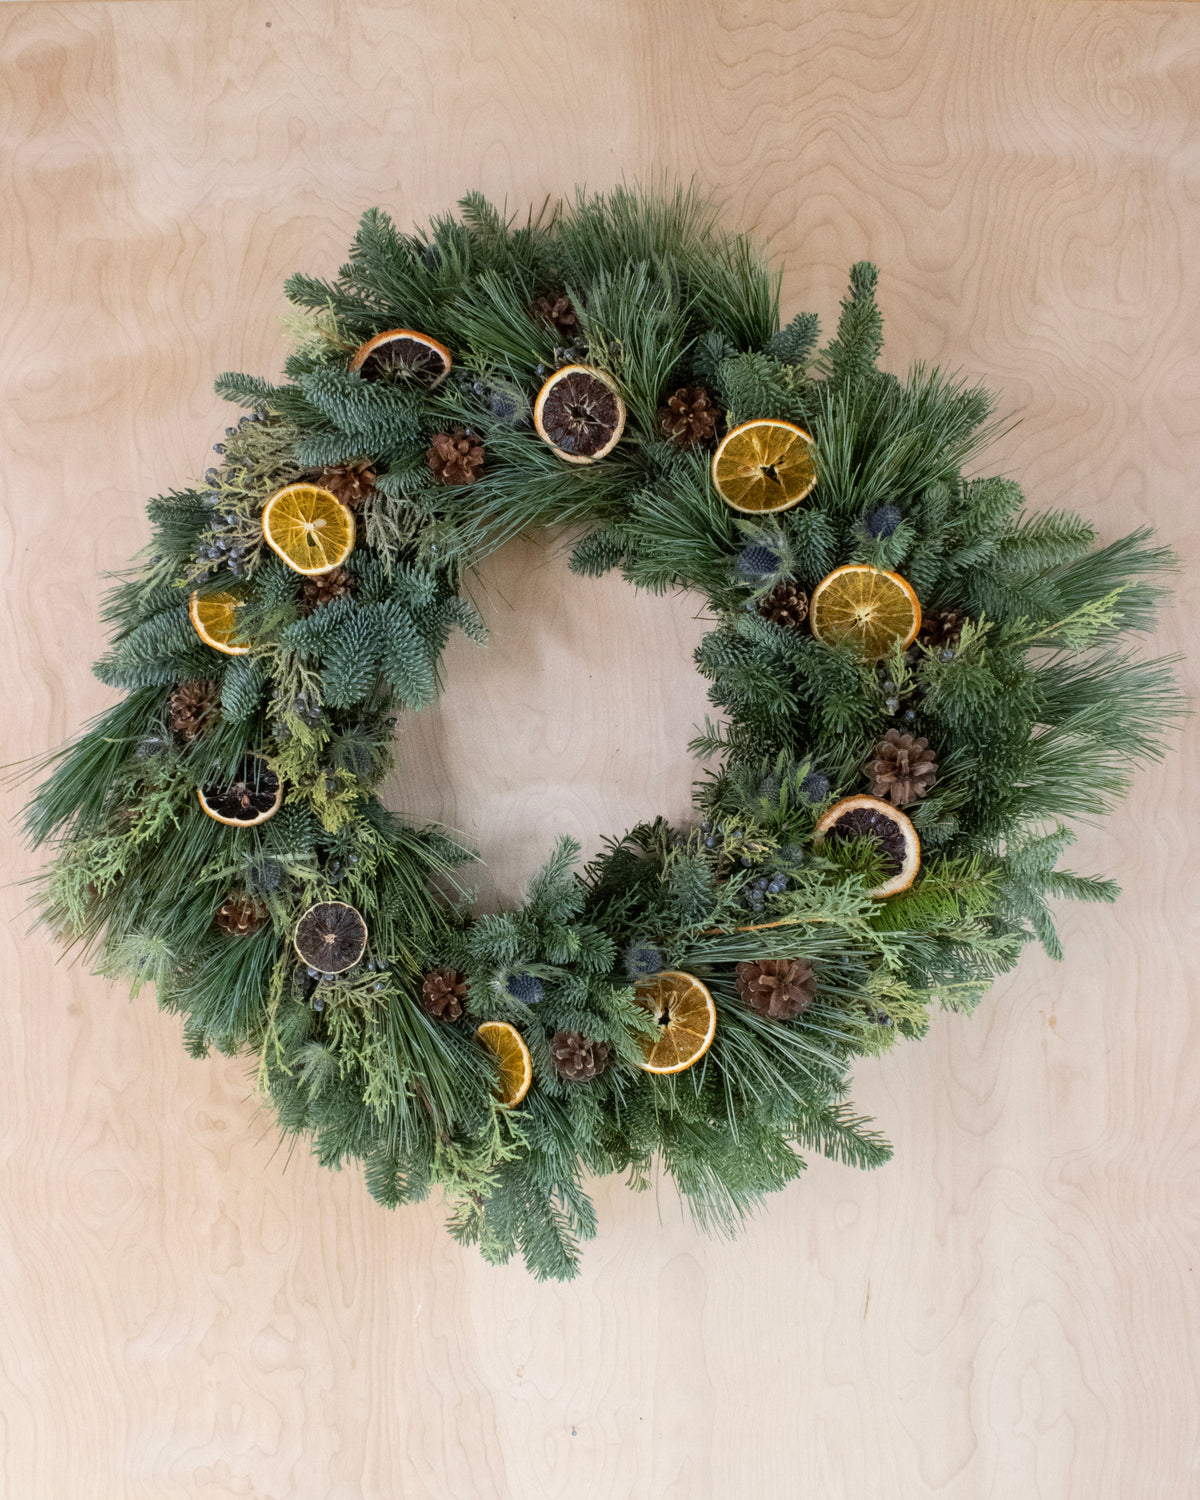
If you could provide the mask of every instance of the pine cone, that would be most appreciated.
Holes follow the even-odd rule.
[[[468,992],[465,976],[453,967],[445,967],[431,972],[424,977],[422,988],[422,1006],[426,1013],[436,1019],[450,1021],[458,1019],[465,1012]]]
[[[317,483],[332,492],[340,501],[352,509],[356,509],[373,490],[376,474],[373,463],[369,460],[359,460],[321,468]]]
[[[739,993],[748,1006],[763,1016],[776,1019],[791,1019],[805,1011],[812,1003],[814,987],[814,972],[811,964],[801,959],[779,959],[739,963],[736,967],[736,980]]]
[[[301,613],[306,615],[352,593],[353,575],[346,569],[339,566],[325,573],[311,576],[304,580],[300,607]]]
[[[665,435],[674,441],[677,446],[686,447],[705,443],[714,438],[721,413],[713,397],[704,387],[694,386],[677,389],[658,410],[659,421]]]
[[[258,930],[267,922],[269,915],[268,907],[248,894],[236,893],[229,895],[216,913],[216,925],[229,936],[245,936]]]
[[[958,643],[963,627],[966,622],[965,616],[958,610],[951,609],[932,611],[925,613],[918,639],[922,643],[936,650],[945,649],[953,649]]]
[[[553,328],[569,342],[581,331],[577,314],[570,297],[563,293],[549,293],[537,297],[530,306],[529,311],[534,321]]]
[[[895,806],[902,806],[923,796],[936,781],[937,765],[936,758],[929,750],[927,740],[893,729],[887,732],[866,768],[867,775],[872,778],[871,795],[889,799]]]
[[[180,684],[173,692],[169,700],[168,721],[171,729],[181,734],[190,742],[214,726],[220,715],[220,695],[218,683],[211,681],[188,681]]]
[[[757,602],[757,612],[766,619],[786,628],[795,629],[804,623],[808,613],[808,595],[789,580],[783,580]]]
[[[479,478],[484,462],[484,449],[482,443],[465,428],[460,426],[449,432],[435,435],[427,452],[429,464],[435,478],[442,484],[463,485],[470,484]]]
[[[561,1077],[567,1080],[580,1082],[587,1081],[601,1074],[607,1066],[610,1050],[606,1043],[587,1038],[580,1032],[557,1031],[551,1041],[551,1053],[556,1069]]]

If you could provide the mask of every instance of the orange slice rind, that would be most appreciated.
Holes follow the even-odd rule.
[[[231,655],[247,654],[251,649],[249,645],[238,640],[235,628],[236,613],[242,601],[235,593],[227,592],[203,594],[196,590],[190,596],[189,617],[194,629],[204,643],[217,651]]]
[[[497,1101],[506,1107],[513,1107],[521,1102],[531,1086],[533,1076],[530,1052],[519,1031],[508,1022],[492,1021],[480,1024],[475,1035],[497,1058],[499,1069]]]
[[[615,382],[604,370],[575,363],[558,370],[545,381],[534,403],[534,422],[537,433],[561,459],[578,464],[592,463],[606,456],[616,445],[623,433],[627,416],[625,403]]]
[[[431,388],[441,383],[449,372],[453,363],[450,350],[436,339],[414,329],[401,328],[382,331],[365,342],[357,349],[351,361],[350,370],[361,374],[364,379],[372,379],[395,371],[404,370],[427,380]]]
[[[818,483],[811,436],[796,424],[778,419],[754,419],[732,429],[719,444],[711,463],[712,482],[726,505],[743,514],[770,514],[786,510],[802,501]]]
[[[653,1017],[658,1033],[654,1038],[642,1041],[645,1071],[656,1074],[674,1074],[690,1068],[703,1057],[711,1045],[716,1029],[716,1007],[710,992],[700,980],[682,971],[665,971],[638,983],[634,989],[635,1000]]]
[[[290,485],[274,494],[263,509],[262,523],[264,539],[282,560],[297,573],[310,577],[327,572],[343,563],[353,550],[355,542],[355,524],[352,512],[330,490],[304,482]]]
[[[298,921],[293,933],[293,947],[298,957],[307,965],[326,975],[342,973],[358,964],[365,952],[368,936],[366,922],[357,909],[347,903],[330,901],[313,904]]]
[[[867,893],[870,897],[881,899],[897,894],[911,886],[920,867],[921,851],[919,836],[910,819],[887,801],[864,794],[843,799],[835,804],[816,824],[814,841],[819,844],[831,836],[855,836],[873,839],[880,847],[888,877],[884,882]]]
[[[922,616],[921,607],[913,587],[899,575],[877,569],[870,564],[854,563],[837,568],[817,585],[808,604],[811,633],[826,644],[846,644],[854,647],[863,661],[881,660],[897,645],[905,650],[919,634]]]
[[[255,826],[269,820],[278,811],[283,799],[282,783],[278,775],[261,757],[252,754],[244,757],[232,780],[198,787],[197,794],[200,806],[208,817],[227,826],[241,828]]]

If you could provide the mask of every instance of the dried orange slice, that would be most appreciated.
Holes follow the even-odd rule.
[[[263,823],[277,812],[282,802],[282,786],[279,776],[261,757],[250,755],[242,760],[232,780],[203,786],[197,792],[200,806],[209,817],[228,826],[247,827]]]
[[[327,975],[341,973],[354,967],[362,958],[368,938],[366,922],[355,908],[344,902],[320,902],[309,908],[298,921],[293,933],[293,946],[297,954],[309,967]]]
[[[692,975],[679,971],[665,971],[638,983],[633,991],[637,1002],[651,1014],[658,1027],[658,1035],[650,1042],[643,1042],[645,1071],[657,1074],[670,1074],[684,1071],[694,1065],[710,1048],[716,1029],[716,1009],[712,996],[704,984]]]
[[[921,850],[919,836],[910,819],[887,801],[866,794],[840,800],[818,821],[815,831],[815,842],[820,844],[828,838],[836,840],[852,837],[869,838],[878,845],[887,879],[867,893],[872,897],[883,898],[899,893],[911,885],[920,867]]]
[[[765,514],[786,510],[803,500],[818,483],[811,436],[793,423],[775,419],[754,419],[731,430],[720,443],[712,461],[712,482],[726,504],[740,513]]]
[[[238,640],[235,629],[236,612],[242,601],[236,594],[226,591],[206,594],[195,591],[190,595],[189,616],[192,624],[203,643],[224,654],[237,655],[249,653],[250,646]]]
[[[918,635],[922,618],[921,605],[911,585],[896,573],[879,570],[868,564],[855,563],[839,567],[816,586],[809,603],[810,628],[815,636],[827,644],[850,644],[865,662],[883,659],[896,643],[906,649]]]
[[[607,373],[591,366],[576,364],[561,368],[545,382],[535,401],[534,421],[537,432],[559,457],[574,463],[590,463],[606,456],[621,438],[626,420],[626,407],[617,385]]]
[[[264,537],[270,547],[295,571],[303,575],[323,574],[340,565],[350,555],[355,543],[355,526],[353,514],[331,491],[309,483],[295,483],[284,488],[271,497],[263,511],[262,524]]]
[[[508,1022],[490,1021],[478,1026],[476,1036],[496,1057],[499,1063],[498,1098],[501,1104],[511,1107],[521,1102],[532,1084],[532,1062],[528,1047],[518,1030]]]
[[[440,342],[421,332],[404,328],[383,331],[361,345],[352,358],[350,370],[359,372],[364,379],[373,379],[400,371],[408,371],[426,380],[432,388],[444,380],[453,363],[450,351]]]

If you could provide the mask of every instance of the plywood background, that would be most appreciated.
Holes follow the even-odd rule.
[[[576,1284],[539,1289],[517,1268],[490,1270],[446,1240],[436,1206],[388,1217],[356,1180],[273,1151],[238,1063],[187,1061],[176,1020],[56,961],[6,889],[0,1051],[0,1495],[8,1500],[380,1500],[384,1497],[910,1500],[1175,1500],[1200,1494],[1196,1322],[1196,819],[1195,747],[1143,778],[1119,819],[1082,839],[1077,864],[1116,872],[1128,890],[1116,909],[1067,911],[1068,966],[1029,956],[974,1020],[939,1019],[931,1040],[861,1071],[856,1096],[897,1142],[896,1163],[869,1177],[820,1162],[734,1245],[699,1240],[673,1203],[599,1184],[602,1231]],[[580,183],[694,172],[787,260],[786,302],[832,315],[852,259],[879,261],[893,368],[921,356],[989,377],[1024,420],[993,456],[1042,505],[1077,504],[1107,536],[1149,520],[1191,561],[1157,646],[1196,652],[1200,57],[1200,5],[770,0],[320,0],[0,6],[0,343],[4,529],[4,760],[55,744],[110,698],[91,677],[100,579],[143,542],[143,497],[201,469],[226,417],[209,393],[216,370],[278,368],[284,273],[335,268],[362,207],[379,202],[409,222],[476,186],[517,206]],[[495,636],[491,650],[455,649],[446,704],[402,734],[394,800],[465,827],[482,841],[493,898],[515,890],[560,828],[595,841],[650,811],[682,811],[690,772],[682,746],[703,702],[687,658],[699,630],[689,600],[637,600],[619,584],[571,583],[544,539],[510,548],[480,580]]]

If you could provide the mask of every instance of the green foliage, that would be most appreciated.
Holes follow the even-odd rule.
[[[1053,902],[1115,899],[1111,881],[1058,869],[1074,820],[1095,819],[1156,756],[1181,709],[1169,663],[1135,658],[1129,633],[1149,628],[1173,557],[1141,530],[1098,547],[1093,526],[1070,511],[1029,512],[1015,482],[963,474],[993,434],[991,395],[961,377],[918,366],[903,378],[878,370],[883,331],[874,266],[855,265],[833,340],[820,350],[815,314],[778,326],[779,280],[750,239],[726,234],[695,189],[620,190],[511,219],[476,194],[411,235],[371,209],[335,279],[290,278],[294,343],[280,382],[226,373],[217,392],[254,413],[229,430],[202,482],[150,501],[151,541],[105,602],[112,644],[95,671],[123,697],[39,766],[26,827],[55,854],[34,898],[50,931],[183,1016],[188,1050],[247,1054],[284,1132],[307,1135],[321,1163],[361,1162],[372,1195],[391,1208],[444,1189],[451,1233],[495,1262],[520,1254],[537,1278],[571,1276],[596,1222],[583,1175],[623,1171],[636,1188],[667,1172],[702,1227],[724,1233],[802,1173],[807,1152],[866,1168],[886,1162],[891,1148],[847,1099],[854,1060],[924,1034],[935,1005],[969,1010],[1032,938],[1059,957]],[[482,641],[485,627],[461,588],[468,569],[509,538],[542,524],[574,529],[573,570],[588,579],[616,567],[638,588],[699,592],[712,623],[695,656],[715,709],[692,748],[715,761],[697,787],[695,824],[642,823],[579,870],[577,845],[564,838],[512,910],[476,915],[458,873],[471,854],[438,829],[411,826],[378,802],[397,713],[437,698],[442,650],[454,629]],[[801,422],[814,438],[819,485],[803,505],[762,520],[735,515],[712,489],[709,448],[677,449],[656,415],[672,389],[696,381],[718,396],[727,425],[758,416]],[[874,664],[762,615],[763,599],[783,580],[807,591],[851,560],[903,573],[929,616],[955,610],[966,622],[946,643],[924,638]],[[866,790],[874,747],[892,726],[925,736],[938,758],[938,780],[910,812],[924,847],[918,880],[887,902],[871,898],[883,861],[873,841],[819,842],[816,823],[837,798]],[[320,605],[263,542],[261,509],[278,487],[350,460],[373,467],[342,596]],[[630,417],[621,443],[599,464],[566,464],[532,430],[531,410],[548,371],[580,354],[529,310],[547,292],[572,298],[587,359],[616,378]],[[719,1017],[712,1047],[688,1072],[653,1077],[639,1066],[653,1024],[633,985],[659,964],[701,977]],[[345,973],[310,972],[291,942],[300,915],[326,900],[354,905],[369,929],[363,961]],[[350,370],[352,351],[377,331],[418,327],[451,346],[455,368],[436,388],[404,369],[371,379]],[[263,825],[233,829],[204,816],[196,790],[232,780],[247,755],[262,757],[283,781],[283,807]],[[737,965],[772,958],[812,965],[813,1002],[789,1021],[760,1016],[741,999]],[[530,1049],[535,1083],[518,1108],[497,1104],[495,1060],[474,1035],[487,1018],[514,1024]],[[245,655],[205,647],[189,623],[189,594],[234,588]],[[471,484],[439,484],[426,457],[433,436],[463,426],[484,445],[484,472]],[[182,682],[213,682],[221,709],[194,739],[171,726],[170,694]],[[607,1049],[607,1067],[586,1082],[560,1076],[551,1049],[557,1031],[579,1032]],[[445,966],[466,976],[466,1012],[436,1021],[422,1008],[423,977]],[[263,925],[234,937],[215,921],[227,898],[260,902]]]

